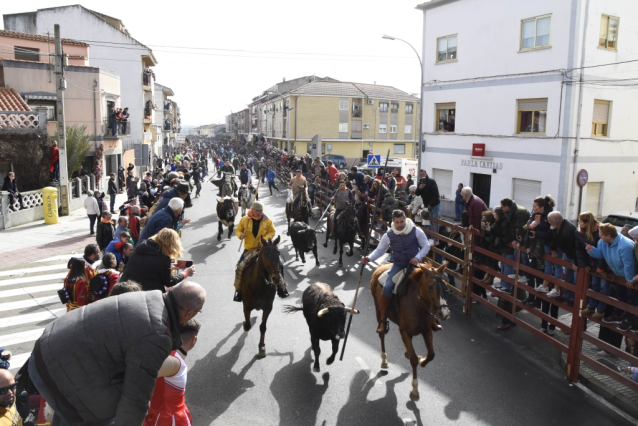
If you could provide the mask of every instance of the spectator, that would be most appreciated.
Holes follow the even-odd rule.
[[[98,272],[100,272],[104,270],[108,270],[113,269],[114,271],[117,267],[117,259],[113,253],[104,253],[104,255],[102,256],[100,264],[96,268]]]
[[[459,259],[463,261],[464,259],[464,250],[452,244],[448,244],[445,250],[448,254],[452,255]],[[458,243],[462,243],[462,234],[453,226],[450,230],[450,238]],[[448,269],[453,271],[457,271],[458,264],[453,261],[448,259]],[[448,281],[452,286],[456,287],[454,277],[448,273]],[[448,293],[453,293],[453,290],[448,290]]]
[[[603,259],[595,259],[587,255],[586,245],[597,246],[600,238],[599,231],[599,223],[591,212],[584,212],[579,215],[579,227],[575,234],[576,240],[576,262],[577,266],[589,269],[596,272],[601,273],[605,271],[606,265]],[[587,306],[580,311],[585,315],[593,313],[593,319],[603,320],[607,304],[594,298],[590,297]],[[591,290],[605,296],[609,296],[611,288],[610,283],[606,280],[597,276],[591,275]]]
[[[122,259],[122,250],[125,244],[127,244],[130,239],[130,234],[126,231],[121,233],[117,239],[113,239],[109,244],[105,250],[105,253],[111,253],[116,257],[118,266]]]
[[[12,373],[5,369],[0,369],[0,425],[5,426],[22,426],[22,419],[17,409],[16,398],[16,383]]]
[[[121,116],[121,134],[126,135],[128,130],[128,123],[130,116],[129,111],[128,113],[129,108],[127,107],[122,111]]]
[[[97,219],[100,214],[100,210],[96,198],[92,195],[94,195],[93,191],[88,190],[87,193],[87,197],[84,201],[84,206],[86,210],[88,217],[90,221],[90,235],[95,235],[94,227]]]
[[[94,268],[93,264],[94,265],[100,260],[101,250],[97,244],[90,244],[85,247],[84,252],[83,260],[85,261],[86,266],[90,268]]]
[[[139,206],[133,206],[131,209],[131,215],[129,219],[129,224],[131,237],[136,246],[140,238],[141,224],[140,225],[141,216],[140,218],[141,210]]]
[[[89,289],[88,284],[90,280],[95,274],[95,270],[87,266],[83,259],[73,258],[69,261],[70,270],[65,279],[63,287],[66,303],[67,312],[68,312],[88,304],[92,301],[89,297]]]
[[[50,180],[53,182],[58,182],[60,178],[59,161],[59,149],[57,145],[57,141],[53,140],[50,152],[50,167],[49,165],[51,175]]]
[[[607,223],[599,226],[600,239],[596,247],[587,244],[586,249],[593,258],[600,259],[604,259],[614,274],[625,278],[627,282],[626,285],[616,284],[617,299],[632,306],[637,306],[638,302],[636,292],[633,288],[634,280],[636,277],[636,259],[634,253],[634,242],[627,238],[619,234],[614,225]],[[626,331],[630,329],[635,316],[634,315],[619,308],[615,308],[614,313],[610,316],[603,319],[603,322],[619,324],[617,328],[622,331]]]
[[[481,225],[481,221],[482,213],[488,210],[488,208],[481,198],[473,195],[472,188],[468,187],[464,187],[462,190],[462,195],[465,202],[465,207],[468,214],[469,222],[470,226],[476,229],[480,229]]]
[[[497,232],[497,223],[495,219],[494,214],[492,211],[487,210],[482,213],[481,224],[481,231],[485,237],[483,247],[484,248],[496,254],[500,254],[499,243]],[[479,256],[477,262],[491,269],[497,269],[499,263],[494,258],[487,256]],[[494,279],[494,275],[488,272],[481,281],[487,285],[491,285]]]
[[[370,190],[368,192],[368,197],[377,199],[377,193],[380,199],[377,201],[380,207],[383,203],[386,196],[390,194],[387,188],[381,184],[381,180],[375,179]]]
[[[315,176],[319,176],[321,171],[321,168],[326,166],[324,164],[321,160],[320,157],[317,156],[312,164],[313,171],[313,175]]]
[[[414,185],[411,174],[407,174],[406,179],[406,185],[405,185],[408,189],[413,185]]]
[[[356,190],[360,194],[367,192],[364,188],[366,186],[364,182],[365,178],[365,174],[358,170],[356,166],[350,168],[349,180],[354,181],[356,186]]]
[[[97,244],[101,251],[104,251],[109,242],[114,239],[115,228],[111,218],[112,218],[111,213],[107,211],[103,211],[101,215],[100,221],[97,225],[96,236],[96,240]]]
[[[390,193],[394,198],[395,196],[395,195],[397,187],[397,182],[393,172],[392,174],[388,174],[388,189]]]
[[[0,369],[9,370],[10,368],[10,361],[12,357],[12,355],[10,351],[6,351],[5,349],[0,347]],[[1,417],[0,417],[1,420],[3,418]]]
[[[327,162],[328,166],[327,171],[330,178],[330,180],[333,185],[337,183],[338,179],[339,171],[334,165],[332,161]]]
[[[308,194],[310,199],[311,205],[312,206],[316,205],[315,204],[315,196],[319,189],[320,182],[317,179],[317,183],[310,181],[309,180],[308,189]]]
[[[47,326],[41,337],[37,340],[28,365],[30,380],[55,412],[52,424],[100,424],[139,425],[143,423],[159,369],[168,355],[182,345],[178,326],[192,319],[202,308],[205,302],[206,292],[200,285],[192,282],[185,282],[176,287],[167,296],[157,292],[137,292],[109,298],[80,310],[66,314]],[[82,368],[69,359],[81,360]],[[102,336],[97,341],[94,336]]]
[[[423,205],[422,197],[420,195],[416,195],[416,185],[409,186],[410,195],[411,199],[410,199],[408,207],[408,211],[410,215],[414,220],[416,224],[421,225],[422,221],[422,217],[417,213],[422,209]]]
[[[122,232],[127,231],[128,227],[128,218],[125,216],[119,216],[117,226],[113,237],[115,238],[119,238],[119,236]]]
[[[538,241],[543,243],[544,253],[550,255],[552,254],[550,245],[553,239],[552,231],[548,218],[549,213],[551,213],[556,204],[549,194],[545,197],[539,196],[534,199],[532,209],[532,213],[528,227]],[[544,272],[548,275],[552,275],[552,268],[554,265],[554,276],[559,279],[563,279],[563,271],[562,266],[553,264],[550,262],[544,261]],[[546,293],[550,291],[548,281],[543,280],[542,284],[534,289],[539,292]]]
[[[423,201],[423,203],[428,209],[429,216],[438,219],[440,216],[440,197],[437,183],[434,179],[429,178],[425,170],[421,169],[419,172],[419,176],[418,186],[416,191],[416,195],[420,195]],[[431,222],[429,229],[436,232],[438,228]],[[477,220],[477,229],[480,225],[480,214]]]
[[[562,258],[564,260],[573,264],[576,257],[576,237],[577,227],[570,222],[564,219],[561,213],[556,210],[548,214],[548,220],[552,229],[552,237],[550,247],[552,257]],[[576,285],[577,274],[572,268],[568,268],[565,272],[565,282]],[[574,293],[566,288],[563,288],[563,297],[568,303],[573,305]],[[560,295],[559,289],[555,286],[547,295],[547,297],[556,297]]]
[[[23,203],[23,199],[22,195],[18,190],[14,172],[9,172],[5,177],[3,186],[2,191],[8,192],[9,202],[9,207],[10,211],[15,211],[14,204],[16,197],[20,205],[19,211],[26,208]]]
[[[509,222],[514,236],[517,241],[521,242],[523,241],[523,237],[526,233],[526,226],[530,216],[529,211],[524,207],[520,206],[513,200],[509,198],[505,198],[501,200],[501,207]],[[521,255],[521,263],[526,266],[529,266],[529,259],[526,252],[522,250]],[[520,271],[518,280],[520,283],[527,284],[528,280],[525,272]],[[507,276],[512,279],[515,279],[515,273],[511,273]],[[517,255],[516,249],[514,253],[514,259]]]
[[[114,106],[110,107],[109,115],[109,119],[111,130],[111,135],[113,136],[117,135],[117,120],[118,120],[117,116],[117,112]]]
[[[465,208],[464,201],[463,197],[461,192],[463,188],[463,184],[459,183],[455,196],[455,214],[456,218],[455,219],[456,221],[460,221],[460,216],[464,209]]]
[[[132,292],[140,292],[144,290],[141,285],[133,281],[120,281],[110,290],[109,296],[116,296],[127,293]]]
[[[145,291],[158,290],[165,292],[167,288],[175,285],[194,273],[194,267],[186,268],[183,272],[172,275],[171,261],[177,260],[181,255],[183,249],[178,235],[173,229],[162,229],[156,234],[138,244],[135,248],[121,277],[121,281],[132,280],[139,283]]]
[[[495,229],[497,249],[499,254],[507,259],[514,261],[515,259],[515,251],[512,244],[515,240],[514,228],[505,211],[500,207],[494,207],[494,213],[496,225]],[[513,266],[501,261],[501,274],[508,276],[514,273],[514,266]],[[511,293],[513,286],[504,280],[501,280],[500,286],[502,290]]]
[[[171,198],[164,209],[158,211],[157,207],[154,213],[147,222],[141,233],[139,240],[141,242],[157,234],[161,230],[165,228],[176,229],[179,219],[184,207],[184,201],[180,198]]]
[[[188,183],[180,179],[171,189],[163,192],[161,198],[157,203],[155,207],[155,211],[158,211],[166,207],[171,199],[176,197],[182,200],[186,200],[189,194],[190,190]]]
[[[134,246],[130,243],[126,243],[123,247],[121,252],[122,256],[122,260],[118,266],[118,272],[122,273],[132,254],[134,250]]]

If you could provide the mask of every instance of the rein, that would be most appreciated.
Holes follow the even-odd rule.
[[[425,275],[421,278],[427,282],[428,279],[433,278],[436,283],[437,290],[439,298],[443,298],[443,289],[444,285],[442,275],[436,275],[426,276],[424,271],[423,273]],[[428,292],[430,292],[430,297],[434,306],[434,310],[436,314],[433,314],[428,307],[425,308],[430,316],[434,317],[444,308],[448,308],[447,302],[444,304],[437,305],[437,301],[432,296],[430,291],[430,287],[428,284]],[[420,296],[417,297],[421,298]]]

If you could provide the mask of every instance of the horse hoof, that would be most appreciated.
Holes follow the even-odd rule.
[[[410,356],[407,350],[406,352],[405,350],[404,355],[406,359],[410,359]]]
[[[265,346],[263,349],[259,349],[257,356],[259,358],[264,358],[266,357]]]
[[[347,252],[346,255],[346,256],[350,257],[353,256],[353,251],[349,251],[351,252]]]
[[[389,367],[389,363],[386,361],[381,363],[381,367],[379,368],[384,369],[388,369]]]
[[[327,248],[328,244],[327,246],[327,243],[325,243],[323,244],[324,248]]]
[[[331,357],[327,359],[326,362],[327,365],[331,365],[334,361],[334,359],[335,358]]]
[[[337,248],[336,248],[333,250],[333,254],[336,255],[337,253]]]
[[[244,331],[248,332],[251,328],[251,324],[246,322],[245,320],[243,323],[243,327]]]
[[[412,392],[410,392],[410,399],[413,401],[419,401],[420,397],[419,393],[418,392],[415,394]]]
[[[341,269],[343,266],[343,262],[339,262],[339,265],[338,265]]]
[[[320,368],[318,367],[313,367],[313,372],[319,373],[320,372]]]
[[[218,234],[217,239],[217,241],[220,241],[221,239],[221,235]]]
[[[305,264],[307,262],[305,260],[301,260],[303,261],[301,262]]]

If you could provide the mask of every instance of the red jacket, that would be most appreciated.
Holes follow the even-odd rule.
[[[330,179],[333,184],[336,183],[337,179],[337,178],[339,175],[339,170],[333,165],[332,165],[327,168],[327,171],[330,177]]]
[[[485,211],[490,210],[483,201],[483,200],[473,194],[466,203],[466,209],[468,213],[470,225],[472,225],[475,229],[480,230],[482,213]]]
[[[50,172],[53,172],[54,167],[57,162],[59,161],[59,148],[56,146],[52,146],[50,152]]]

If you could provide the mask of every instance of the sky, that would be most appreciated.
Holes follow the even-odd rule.
[[[181,108],[182,125],[191,126],[223,122],[229,112],[242,110],[253,98],[278,82],[308,75],[329,76],[338,80],[394,86],[409,93],[419,93],[420,67],[414,51],[406,43],[381,39],[384,33],[406,40],[421,54],[422,26],[422,12],[414,8],[425,0],[326,0],[313,2],[296,0],[133,1],[125,2],[110,2],[87,0],[80,3],[85,7],[122,20],[132,37],[152,48],[158,63],[154,69],[158,82],[174,90],[174,99]],[[6,14],[35,11],[40,8],[77,4],[72,1],[32,0],[28,2],[3,2],[1,13]]]

